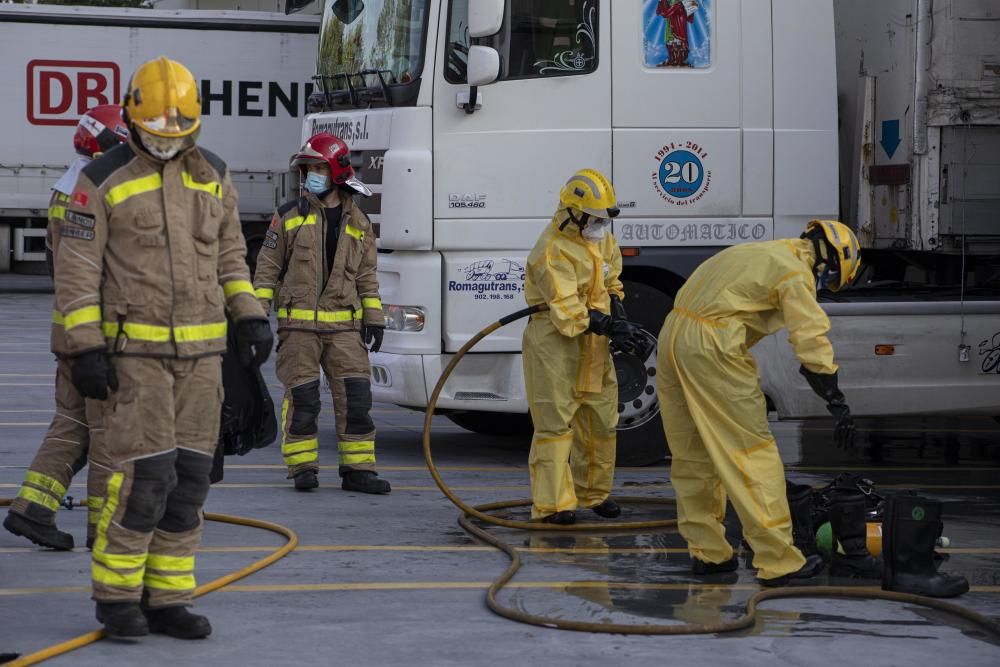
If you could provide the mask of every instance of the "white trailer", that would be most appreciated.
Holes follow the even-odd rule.
[[[193,72],[201,85],[203,126],[200,142],[226,159],[240,196],[240,210],[251,253],[254,257],[275,204],[275,184],[285,177],[289,157],[297,146],[306,103],[313,84],[302,64],[315,58],[319,18],[258,12],[137,9],[14,5],[0,5],[0,42],[3,54],[0,88],[6,92],[0,106],[4,138],[0,145],[0,272],[38,270],[44,261],[44,233],[50,188],[73,160],[72,138],[76,123],[86,109],[99,103],[118,103],[130,75],[143,62],[162,54],[179,60]]]
[[[863,249],[864,268],[853,288],[837,295],[820,295],[833,324],[831,336],[841,368],[841,384],[855,413],[865,415],[934,414],[1000,414],[1000,4],[993,0],[835,0],[841,159],[841,199],[844,220],[857,230]],[[762,385],[781,417],[825,416],[826,411],[797,372],[798,365],[785,342],[771,338],[755,349],[762,372]]]

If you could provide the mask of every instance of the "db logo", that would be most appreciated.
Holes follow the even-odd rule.
[[[111,62],[54,60],[31,60],[27,66],[27,118],[32,125],[76,125],[81,115],[96,105],[118,102],[120,86],[120,74],[118,64]]]

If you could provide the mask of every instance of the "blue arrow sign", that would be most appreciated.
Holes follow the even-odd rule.
[[[896,120],[886,120],[882,121],[882,134],[880,143],[888,158],[891,159],[900,143],[900,123],[897,118]]]

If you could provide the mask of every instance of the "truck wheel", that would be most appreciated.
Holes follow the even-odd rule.
[[[668,454],[655,387],[655,379],[657,354],[655,350],[645,361],[627,354],[615,354],[614,359],[619,388],[619,422],[617,440],[617,465],[625,467],[648,465],[662,461]],[[643,329],[655,339],[658,335],[666,316],[673,304],[673,297],[641,282],[623,281],[625,293],[625,303],[629,318],[633,321],[642,325]]]
[[[533,429],[532,422],[529,414],[522,414],[476,411],[449,413],[447,418],[457,425],[467,430],[481,434],[508,436],[531,436]]]
[[[250,270],[251,277],[255,274],[258,255],[262,247],[263,241],[263,237],[252,237],[246,239],[247,250],[246,257],[246,263]]]

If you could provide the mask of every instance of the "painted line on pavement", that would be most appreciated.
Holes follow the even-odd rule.
[[[236,584],[223,587],[220,591],[251,593],[375,591],[380,590],[479,590],[488,588],[492,582],[478,581],[457,582],[453,581],[419,581],[415,582],[361,582],[282,584]],[[604,581],[524,581],[507,583],[505,588],[529,589],[596,589],[686,591],[690,590],[735,591],[759,591],[761,587],[755,584],[743,584],[723,585],[707,583],[603,582]],[[90,587],[74,586],[60,587],[0,588],[0,596],[20,596],[59,593],[90,593]],[[970,593],[1000,593],[1000,585],[970,586]],[[882,588],[871,586],[857,586],[852,589],[882,592]]]

